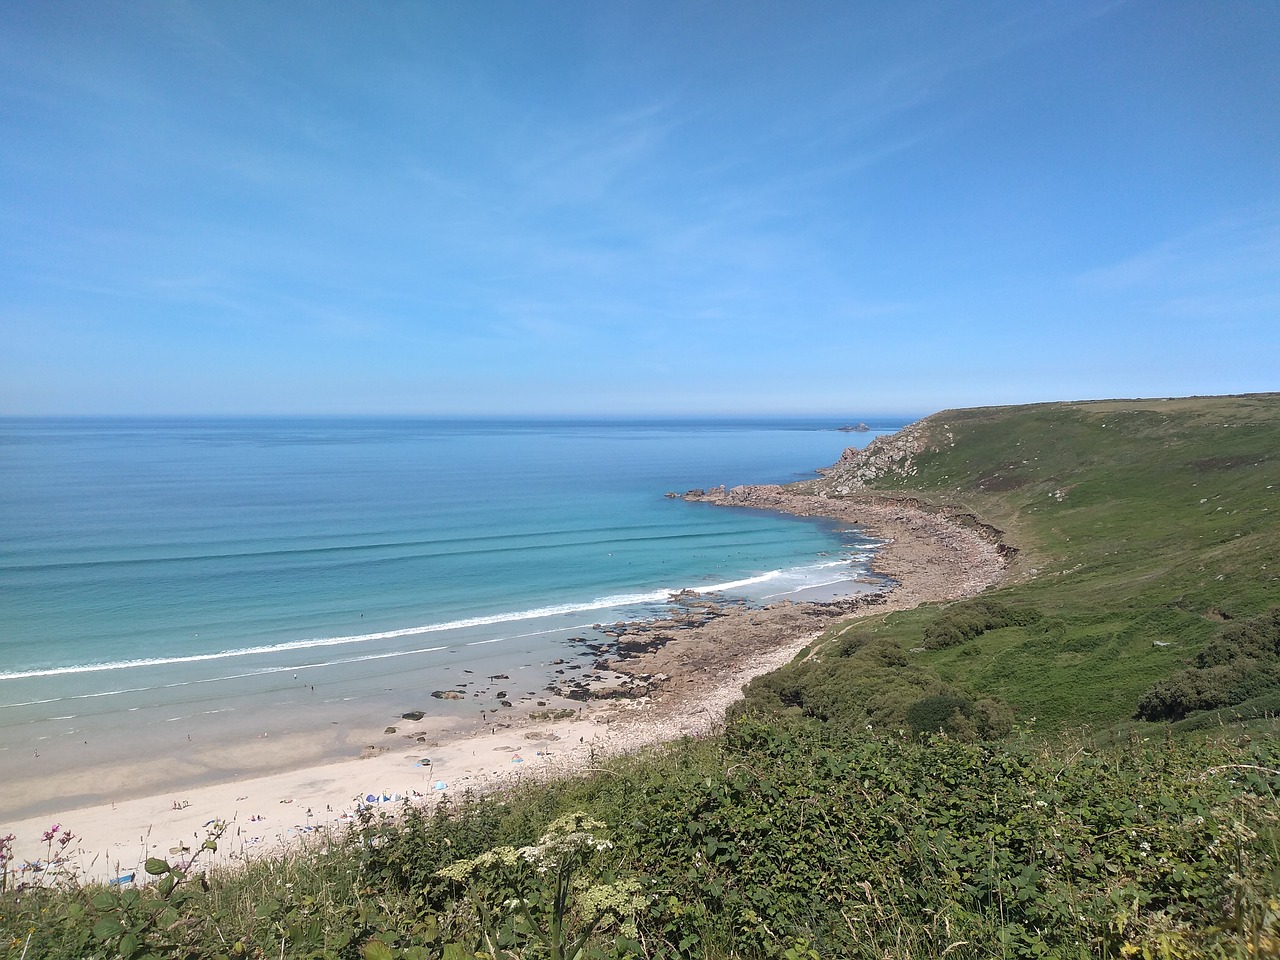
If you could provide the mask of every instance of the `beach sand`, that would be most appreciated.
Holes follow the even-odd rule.
[[[784,602],[761,609],[746,609],[701,598],[676,608],[669,622],[619,626],[618,652],[605,660],[612,671],[631,678],[630,696],[584,702],[578,715],[556,720],[504,714],[505,725],[460,724],[435,717],[397,721],[394,740],[374,731],[350,733],[350,740],[370,744],[359,757],[295,769],[298,745],[291,736],[255,744],[257,766],[278,765],[279,773],[228,778],[186,791],[64,809],[54,802],[40,815],[0,825],[0,834],[13,833],[16,864],[48,861],[50,847],[40,839],[55,822],[75,836],[61,852],[62,862],[44,870],[101,882],[132,873],[143,882],[142,864],[149,855],[175,861],[198,849],[216,820],[228,825],[217,853],[200,862],[234,863],[280,851],[285,845],[319,842],[327,831],[344,826],[370,794],[377,795],[376,808],[396,812],[405,798],[416,805],[497,789],[511,782],[581,772],[600,758],[680,738],[714,733],[748,681],[786,664],[832,622],[862,613],[875,614],[974,595],[1001,579],[1009,552],[996,531],[910,501],[860,497],[829,499],[772,486],[713,491],[689,498],[728,506],[827,517],[861,526],[883,540],[872,569],[896,582],[889,592],[856,595],[830,603]],[[330,731],[298,731],[295,737],[332,736]],[[76,793],[71,773],[66,796]]]

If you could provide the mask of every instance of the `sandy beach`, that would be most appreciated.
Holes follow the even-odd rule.
[[[833,621],[974,595],[1002,578],[1009,550],[994,530],[912,502],[870,497],[826,498],[772,485],[694,492],[685,498],[731,507],[825,517],[861,526],[881,540],[872,569],[896,583],[887,591],[782,603],[755,610],[708,598],[675,598],[670,618],[651,623],[615,626],[616,646],[596,660],[613,678],[574,714],[551,720],[543,710],[504,714],[504,724],[462,725],[430,716],[402,719],[383,731],[358,731],[349,736],[370,745],[347,760],[291,770],[298,746],[287,738],[257,744],[259,765],[278,765],[280,773],[235,777],[186,791],[68,809],[51,802],[46,813],[0,825],[0,834],[13,833],[16,864],[48,861],[51,845],[40,839],[55,823],[75,836],[61,851],[62,862],[45,870],[102,882],[134,873],[137,883],[144,879],[141,865],[148,856],[177,859],[198,848],[217,821],[227,825],[213,862],[232,863],[280,850],[284,844],[313,842],[349,822],[362,802],[393,812],[404,802],[428,804],[469,791],[488,791],[518,780],[568,774],[588,768],[599,756],[628,752],[688,735],[713,733],[747,681],[787,663]],[[298,731],[297,738],[332,734]]]

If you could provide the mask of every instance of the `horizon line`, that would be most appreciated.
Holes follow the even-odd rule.
[[[818,411],[814,412],[762,412],[728,413],[721,412],[592,414],[578,413],[332,413],[273,412],[237,413],[0,413],[0,420],[254,420],[277,419],[310,420],[350,420],[373,419],[399,420],[472,421],[491,420],[540,422],[650,422],[700,420],[799,420],[828,419],[855,423],[870,419],[888,420],[919,419],[927,413],[867,412],[853,414]]]

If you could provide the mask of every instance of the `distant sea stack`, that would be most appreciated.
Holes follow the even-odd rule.
[[[860,422],[855,425],[847,425],[837,428],[838,432],[852,433],[853,432],[868,432],[871,428],[864,422]]]

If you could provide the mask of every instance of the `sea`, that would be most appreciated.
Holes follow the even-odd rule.
[[[23,810],[42,769],[53,779],[68,766],[121,767],[168,753],[205,757],[192,777],[224,775],[239,763],[226,745],[323,726],[345,731],[377,728],[411,708],[460,718],[547,701],[555,670],[585,653],[581,640],[604,624],[659,616],[675,591],[692,590],[759,603],[853,592],[879,585],[867,566],[876,542],[857,529],[829,521],[686,502],[667,493],[722,484],[790,482],[907,423],[904,418],[870,419],[864,433],[837,429],[857,419],[610,420],[211,418],[0,418],[0,755],[2,813]],[[350,738],[332,734],[319,752],[336,757],[353,749]],[[465,694],[451,701],[430,695],[448,688]]]

